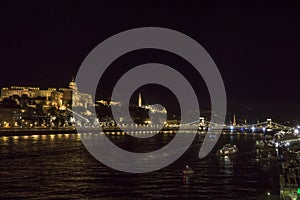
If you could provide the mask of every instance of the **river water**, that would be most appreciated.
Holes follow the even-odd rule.
[[[215,148],[206,158],[202,159],[197,158],[201,143],[197,137],[195,141],[182,157],[172,164],[160,170],[143,174],[132,174],[116,171],[102,164],[91,156],[83,145],[78,134],[56,134],[54,135],[16,136],[6,137],[0,137],[0,199],[14,199],[18,198],[33,199],[163,199],[237,199],[268,199],[267,192],[271,193],[270,199],[279,199],[279,176],[276,170],[272,165],[263,167],[255,161],[255,140],[260,136],[246,135],[222,135]],[[126,136],[110,136],[111,140],[129,147],[133,146],[146,151],[154,149],[156,143],[150,141],[148,145],[136,143],[132,144]],[[214,153],[226,143],[236,144],[239,149],[239,153],[232,155],[227,159],[218,156]],[[181,172],[185,165],[192,167],[195,172],[194,176],[187,178],[182,176]],[[167,142],[172,139],[171,135],[160,136],[159,140]]]

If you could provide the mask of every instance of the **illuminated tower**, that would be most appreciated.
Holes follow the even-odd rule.
[[[233,126],[236,126],[236,118],[234,113],[233,118]]]
[[[138,107],[142,107],[142,100],[141,93],[139,93],[138,100]]]

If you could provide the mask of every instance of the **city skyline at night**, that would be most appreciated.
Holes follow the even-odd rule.
[[[3,39],[1,48],[3,72],[0,76],[0,87],[15,85],[35,85],[43,88],[54,87],[59,87],[66,84],[66,80],[76,73],[86,55],[100,42],[112,35],[131,28],[146,26],[159,26],[171,28],[183,32],[198,41],[208,52],[214,60],[220,71],[224,81],[228,100],[228,109],[234,112],[242,110],[257,110],[257,114],[263,113],[293,118],[300,118],[299,95],[296,95],[299,85],[297,80],[299,72],[297,50],[299,27],[295,9],[275,5],[269,7],[262,3],[254,2],[250,5],[235,3],[221,4],[216,8],[208,3],[201,6],[187,6],[190,11],[180,17],[175,14],[181,11],[181,4],[175,3],[171,5],[163,4],[158,7],[151,4],[147,5],[156,9],[156,15],[151,15],[146,5],[135,10],[135,5],[124,3],[108,4],[107,7],[114,10],[98,8],[87,12],[80,3],[64,4],[56,8],[49,6],[44,12],[33,5],[27,9],[16,8],[12,11],[13,6],[8,4],[2,14],[2,31]],[[152,60],[171,65],[175,68],[181,65],[186,65],[175,56],[169,55],[164,52],[146,52],[134,52],[117,61],[111,72],[117,78],[125,72],[121,67],[143,63]],[[207,104],[209,97],[202,80],[199,93],[203,94],[204,104]],[[193,82],[197,82],[201,77],[194,77],[193,72],[187,72]],[[277,17],[278,9],[282,15]],[[76,12],[85,14],[79,16]],[[123,17],[117,17],[116,12]],[[37,20],[36,15],[40,15]]]
[[[195,2],[163,1],[123,1],[88,1],[36,2],[2,2],[0,9],[0,159],[0,199],[190,199],[277,200],[289,199],[296,200],[300,198],[300,63],[299,59],[300,33],[300,6],[284,2],[269,2],[257,0],[247,2],[234,0],[224,1]]]

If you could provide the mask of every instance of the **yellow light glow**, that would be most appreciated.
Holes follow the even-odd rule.
[[[39,137],[39,135],[32,135],[31,137],[35,140],[37,140]]]

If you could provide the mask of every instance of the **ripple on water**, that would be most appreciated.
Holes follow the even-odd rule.
[[[276,195],[278,188],[271,188],[271,182],[278,177],[272,177],[262,174],[253,158],[253,150],[254,138],[240,136],[231,138],[227,136],[222,136],[216,149],[231,141],[242,147],[239,153],[226,159],[218,157],[213,152],[205,158],[201,160],[196,157],[201,144],[196,144],[174,163],[164,169],[144,174],[133,174],[118,172],[103,165],[93,158],[84,147],[76,134],[63,135],[19,137],[0,137],[0,154],[1,158],[0,167],[0,193],[2,199],[7,198],[54,199],[90,198],[141,199],[183,198],[192,199],[259,199],[270,187]],[[181,173],[182,168],[188,164],[194,169],[195,175],[188,180],[183,177]],[[163,135],[160,139],[168,141],[170,136]],[[140,149],[149,150],[147,146],[136,146]],[[120,143],[125,136],[119,136],[116,138]],[[151,145],[151,150],[155,144],[152,140]],[[134,145],[140,145],[136,141]]]

